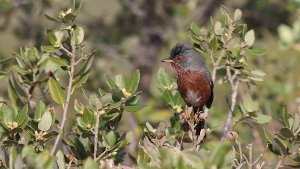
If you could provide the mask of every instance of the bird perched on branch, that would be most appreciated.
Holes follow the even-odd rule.
[[[205,106],[208,108],[210,108],[212,104],[214,95],[213,90],[214,86],[211,75],[208,70],[205,66],[203,57],[196,52],[193,48],[186,44],[182,43],[178,43],[170,52],[170,57],[161,61],[170,63],[172,67],[177,73],[177,83],[179,92],[188,107],[193,107],[194,111],[196,125],[201,119],[197,119],[203,111],[203,107]],[[187,106],[184,115],[184,119],[187,120],[190,118]],[[206,119],[202,119],[203,122]]]

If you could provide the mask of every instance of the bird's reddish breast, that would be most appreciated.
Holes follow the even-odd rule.
[[[202,108],[207,102],[210,97],[212,89],[208,79],[200,72],[196,71],[186,71],[182,70],[182,71],[178,73],[178,79],[177,81],[178,85],[178,89],[181,95],[187,104],[188,106],[192,106],[197,107],[202,109]]]

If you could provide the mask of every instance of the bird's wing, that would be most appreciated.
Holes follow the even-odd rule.
[[[213,93],[214,85],[212,79],[209,79],[209,82],[211,89],[210,97],[206,104],[206,107],[209,108],[211,107],[214,97],[214,91]]]

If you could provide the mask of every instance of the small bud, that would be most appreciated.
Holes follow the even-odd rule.
[[[238,136],[237,132],[233,131],[229,133],[228,133],[227,137],[231,140],[235,140],[239,137]]]

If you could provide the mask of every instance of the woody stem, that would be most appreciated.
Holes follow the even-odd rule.
[[[72,52],[68,51],[64,46],[61,46],[61,49],[67,53],[69,55],[70,59],[70,63],[69,78],[68,86],[67,90],[67,94],[66,99],[65,106],[63,106],[63,115],[61,125],[60,127],[58,136],[56,138],[54,145],[51,150],[50,155],[53,155],[55,152],[57,148],[59,142],[61,138],[65,126],[66,118],[67,120],[67,115],[69,108],[70,99],[72,94],[72,89],[74,76],[75,68],[76,50],[75,44],[72,44]]]

